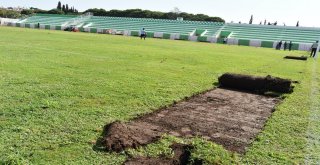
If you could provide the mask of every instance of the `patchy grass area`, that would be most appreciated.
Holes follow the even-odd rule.
[[[150,112],[161,106],[170,104],[175,100],[179,100],[194,93],[210,89],[217,80],[218,76],[226,72],[233,72],[265,76],[269,74],[300,81],[293,94],[287,96],[283,103],[279,105],[263,131],[244,156],[236,156],[225,151],[218,152],[221,148],[216,149],[216,145],[197,139],[190,141],[200,149],[193,153],[194,158],[204,158],[207,163],[222,162],[220,163],[235,162],[265,164],[319,163],[320,150],[319,145],[320,87],[319,80],[320,68],[317,61],[311,59],[306,62],[282,59],[288,52],[270,49],[177,41],[150,39],[143,41],[137,38],[105,35],[24,29],[16,28],[0,27],[0,154],[0,164],[7,163],[36,164],[120,164],[126,159],[126,155],[101,152],[95,149],[93,142],[101,136],[103,126],[116,120],[127,121],[139,115]],[[154,144],[153,146],[130,152],[151,155],[168,152],[165,146]],[[290,55],[300,55],[306,53],[295,51]],[[159,143],[167,144],[167,140]]]

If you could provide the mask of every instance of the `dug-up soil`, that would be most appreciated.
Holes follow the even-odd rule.
[[[219,81],[220,87],[229,88],[239,90],[245,90],[260,93],[268,92],[289,93],[293,91],[292,81],[288,79],[284,79],[276,77],[273,77],[269,75],[265,77],[252,76],[248,75],[236,74],[230,73],[226,73],[219,77]]]
[[[197,95],[166,108],[163,108],[155,112],[138,118],[126,123],[116,122],[106,126],[105,133],[103,141],[103,145],[110,151],[120,152],[128,148],[136,148],[156,141],[165,133],[178,137],[202,137],[221,145],[230,151],[244,153],[247,146],[255,139],[256,135],[260,132],[268,118],[270,117],[275,107],[280,100],[276,98],[238,91],[217,88],[207,92]]]
[[[299,57],[295,56],[285,56],[284,59],[288,59],[297,60],[301,60],[305,61],[309,58],[308,57],[304,56]]]
[[[141,157],[133,158],[127,160],[124,164],[125,165],[185,165],[189,163],[191,154],[190,150],[192,149],[192,146],[181,144],[174,144],[170,147],[172,150],[174,155],[173,158],[160,157],[160,158]]]

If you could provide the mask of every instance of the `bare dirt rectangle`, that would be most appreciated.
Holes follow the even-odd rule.
[[[169,107],[133,120],[125,124],[118,128],[108,128],[106,136],[104,138],[105,144],[109,150],[118,148],[136,147],[140,145],[144,145],[152,142],[165,133],[179,137],[203,137],[218,144],[222,145],[227,149],[234,152],[244,153],[247,146],[255,139],[256,135],[260,132],[268,118],[270,117],[275,107],[280,100],[276,98],[238,91],[217,88],[200,95],[194,96],[186,100]]]

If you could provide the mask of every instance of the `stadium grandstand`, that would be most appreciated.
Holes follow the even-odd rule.
[[[148,37],[181,40],[186,40],[206,42],[213,42],[222,43],[227,37],[227,44],[231,44],[249,46],[274,48],[279,41],[293,42],[293,49],[298,50],[308,50],[313,42],[319,39],[320,35],[320,28],[298,27],[283,26],[263,25],[239,24],[229,23],[207,22],[195,21],[171,20],[138,18],[114,17],[107,17],[93,16],[89,13],[81,16],[54,15],[52,14],[37,14],[24,19],[22,19],[15,23],[7,23],[7,25],[19,27],[34,28],[57,30],[63,30],[69,26],[76,26],[81,32],[100,33],[107,33],[131,36],[139,36],[139,32],[141,28],[146,28]]]

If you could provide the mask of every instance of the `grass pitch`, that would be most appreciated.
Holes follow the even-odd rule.
[[[293,94],[289,95],[276,110],[263,131],[243,156],[231,154],[219,146],[201,139],[194,139],[190,141],[198,148],[193,154],[193,158],[204,158],[207,163],[211,163],[288,164],[319,163],[320,157],[320,83],[319,79],[320,69],[317,61],[310,59],[306,62],[282,59],[288,52],[270,49],[177,41],[150,39],[143,41],[137,38],[131,37],[25,29],[18,28],[0,27],[0,154],[0,164],[13,163],[32,164],[121,164],[127,157],[123,154],[117,154],[102,152],[95,148],[93,143],[101,136],[103,126],[116,120],[127,121],[139,115],[150,112],[161,106],[170,104],[175,100],[179,100],[194,93],[212,88],[219,75],[226,72],[232,72],[265,76],[269,74],[300,81]],[[129,153],[155,156],[164,153],[168,153],[169,143],[173,141],[189,141],[185,139],[177,139],[173,137],[165,137],[162,141],[137,150],[130,150]],[[305,52],[294,51],[290,55],[301,55]]]

